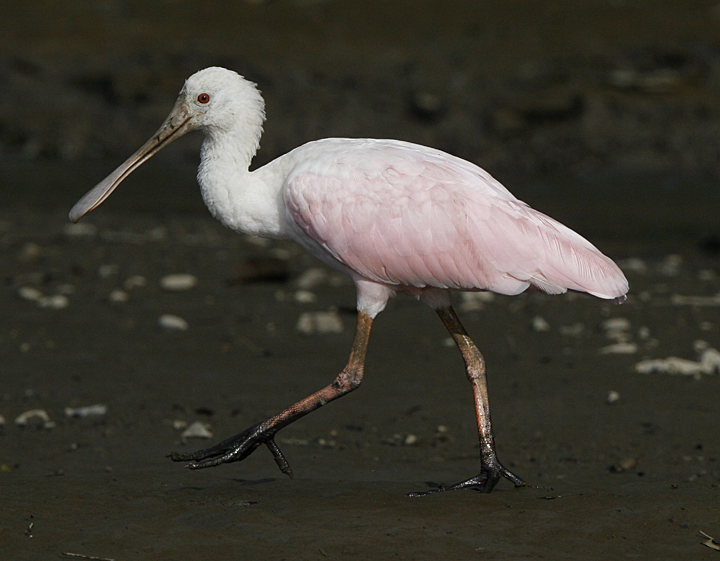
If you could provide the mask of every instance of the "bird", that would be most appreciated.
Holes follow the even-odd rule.
[[[192,74],[185,82],[167,119],[145,144],[73,206],[68,216],[74,223],[101,204],[129,174],[164,147],[192,130],[204,132],[197,178],[203,199],[212,215],[225,226],[242,234],[296,242],[320,261],[352,278],[357,294],[357,321],[348,363],[330,384],[278,413],[213,446],[191,453],[170,453],[170,460],[185,462],[190,469],[202,469],[243,460],[264,444],[282,472],[292,477],[291,466],[275,442],[275,434],[295,420],[356,389],[363,380],[369,338],[373,322],[392,296],[405,293],[434,309],[460,351],[473,392],[479,443],[479,473],[460,482],[408,493],[412,497],[469,488],[489,493],[503,477],[519,488],[527,483],[504,466],[497,455],[491,420],[484,357],[463,326],[450,301],[452,291],[489,291],[504,295],[517,295],[530,288],[550,294],[580,291],[602,299],[623,302],[630,287],[620,268],[587,240],[564,225],[519,200],[487,172],[472,163],[442,151],[404,141],[384,139],[329,138],[308,142],[256,169],[249,169],[260,143],[265,117],[264,100],[256,85],[234,71],[211,66]]]

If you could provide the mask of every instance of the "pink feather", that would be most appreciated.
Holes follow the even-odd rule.
[[[287,175],[285,201],[293,220],[339,264],[370,281],[403,287],[472,290],[489,290],[503,294],[517,294],[532,285],[553,294],[574,290],[605,298],[619,298],[628,291],[627,281],[618,267],[580,235],[517,199],[485,171],[463,160],[439,151],[399,141],[353,140],[333,139],[333,145],[320,146],[324,141],[311,143],[296,150],[314,148],[313,158],[305,158]]]

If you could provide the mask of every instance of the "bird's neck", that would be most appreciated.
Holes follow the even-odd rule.
[[[278,202],[280,185],[276,185],[264,174],[249,171],[249,166],[258,146],[262,130],[258,125],[257,130],[217,131],[207,131],[201,153],[201,161],[198,171],[198,180],[203,198],[212,215],[229,228],[247,234],[268,237],[281,237],[281,231]]]

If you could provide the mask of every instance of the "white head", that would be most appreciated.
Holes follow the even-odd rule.
[[[211,139],[229,135],[238,136],[234,140],[239,149],[246,151],[247,163],[257,150],[265,116],[263,99],[255,85],[233,71],[218,67],[211,67],[197,72],[187,79],[170,114],[157,132],[139,150],[77,202],[71,210],[69,216],[74,223],[84,215],[100,205],[129,174],[155,154],[170,143],[191,130],[200,129]]]
[[[177,103],[182,105],[186,108],[191,127],[205,129],[210,135],[215,131],[225,131],[239,127],[255,129],[261,128],[265,117],[264,110],[264,101],[254,83],[248,81],[235,72],[219,67],[209,67],[194,74],[187,79],[179,95]]]

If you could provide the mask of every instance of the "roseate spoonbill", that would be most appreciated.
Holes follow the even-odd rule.
[[[456,484],[409,495],[413,496],[471,487],[489,493],[502,476],[519,487],[525,482],[503,466],[496,454],[489,407],[484,358],[463,327],[451,305],[450,290],[489,291],[514,296],[532,286],[551,294],[580,291],[605,299],[623,300],[629,283],[617,265],[577,233],[523,203],[486,172],[471,163],[435,149],[395,140],[333,138],[306,143],[253,172],[248,169],[259,145],[264,117],[264,101],[255,85],[231,70],[214,67],[195,72],[185,83],[169,116],[152,138],[73,207],[68,217],[75,222],[102,203],[133,170],[177,138],[196,128],[205,132],[198,175],[202,196],[212,215],[232,230],[262,237],[294,240],[326,264],[350,276],[357,289],[357,325],[348,363],[332,383],[275,415],[210,448],[188,454],[172,453],[171,460],[192,462],[186,467],[199,469],[242,460],[263,444],[269,448],[282,472],[293,476],[288,463],[274,441],[275,434],[293,421],[357,388],[362,381],[368,340],[373,320],[395,293],[407,293],[435,309],[463,356],[474,397],[480,444],[480,470],[477,475]]]

